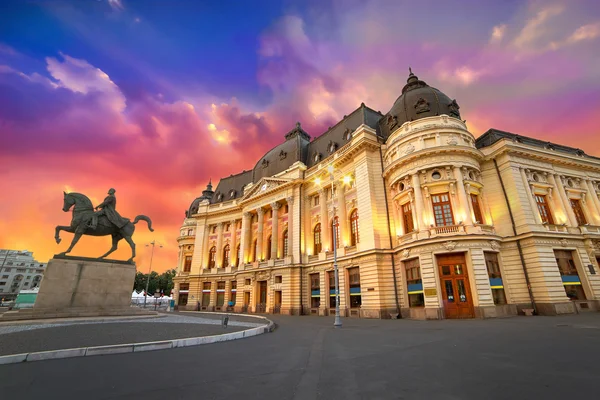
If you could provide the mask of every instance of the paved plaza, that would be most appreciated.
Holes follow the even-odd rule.
[[[535,399],[597,398],[600,367],[596,360],[600,350],[600,313],[553,317],[519,317],[489,320],[452,320],[430,321],[345,319],[343,328],[334,330],[332,318],[270,316],[279,326],[274,332],[246,339],[193,347],[138,353],[44,361],[0,366],[0,393],[7,398],[36,399],[59,393],[62,399],[84,398],[89,399],[119,398],[126,399],[409,399]],[[196,314],[186,314],[186,318],[205,318]]]

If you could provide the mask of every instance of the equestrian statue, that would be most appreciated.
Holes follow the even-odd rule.
[[[115,189],[112,188],[108,191],[108,195],[102,203],[94,208],[92,202],[85,195],[78,193],[68,193],[64,192],[64,198],[63,211],[67,212],[73,207],[71,224],[68,226],[57,226],[55,232],[55,239],[58,245],[61,241],[59,234],[61,230],[75,234],[68,249],[58,255],[63,256],[70,252],[79,240],[82,235],[101,236],[112,235],[112,248],[98,259],[103,259],[116,250],[118,243],[121,239],[125,239],[129,244],[132,250],[132,255],[128,262],[132,263],[136,255],[135,248],[135,244],[132,239],[136,223],[142,220],[147,222],[149,231],[153,231],[151,219],[144,215],[140,215],[136,216],[133,222],[126,218],[122,217],[116,210],[116,204]]]

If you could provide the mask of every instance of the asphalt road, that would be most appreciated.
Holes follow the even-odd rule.
[[[344,328],[334,330],[331,318],[307,317],[274,317],[279,327],[275,332],[251,338],[209,345],[151,352],[56,360],[0,366],[0,394],[7,399],[37,399],[41,398],[82,399],[320,399],[538,399],[597,398],[600,373],[600,313],[564,317],[520,317],[493,320],[433,321],[343,319]]]

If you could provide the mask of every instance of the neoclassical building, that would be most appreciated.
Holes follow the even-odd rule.
[[[461,118],[458,103],[411,73],[400,95],[386,115],[362,105],[312,141],[299,123],[250,170],[221,179],[214,191],[211,184],[190,204],[178,238],[179,252],[175,291],[180,309],[224,311],[322,315],[335,314],[334,245],[339,269],[341,315],[348,317],[377,318],[401,317],[423,319],[490,317],[521,313],[560,314],[600,309],[600,159],[586,154],[582,150],[493,129],[476,139]]]

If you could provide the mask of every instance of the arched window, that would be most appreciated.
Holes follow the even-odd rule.
[[[236,256],[235,267],[237,267],[239,266],[240,258],[241,245],[239,244],[238,243],[236,250]]]
[[[209,251],[209,259],[208,268],[215,268],[216,262],[216,246],[213,246]]]
[[[222,268],[229,266],[230,262],[230,246],[228,243],[223,249],[223,259]]]
[[[331,221],[331,242],[332,248],[333,250],[334,242],[334,233],[335,235],[335,246],[336,248],[340,247],[339,245],[340,241],[339,230],[339,225],[338,216],[334,216],[336,217]]]
[[[272,235],[269,235],[267,241],[267,251],[266,256],[265,258],[269,260],[271,259],[271,245]]]
[[[316,224],[313,231],[314,245],[314,253],[315,255],[320,253],[322,248],[321,235],[321,224],[319,223],[317,224]]]
[[[286,229],[283,233],[283,256],[284,258],[288,256],[288,230]]]
[[[356,208],[350,215],[351,238],[350,243],[351,246],[355,246],[359,241],[359,229],[358,212]]]
[[[257,259],[257,240],[255,239],[253,243],[252,258],[252,262],[255,262]]]

